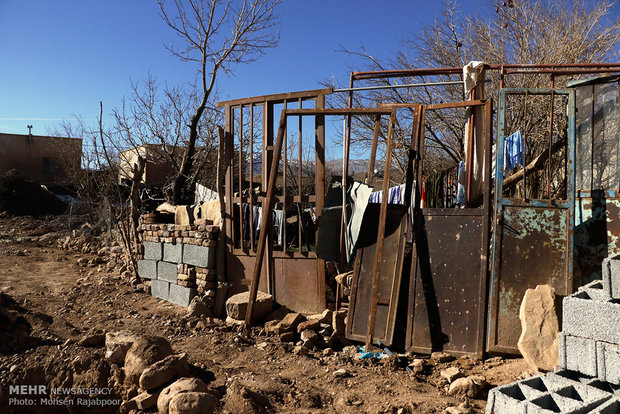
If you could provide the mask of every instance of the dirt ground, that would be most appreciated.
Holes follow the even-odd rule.
[[[294,344],[280,342],[279,336],[269,336],[258,326],[248,340],[239,335],[239,327],[217,320],[187,317],[185,308],[161,301],[132,286],[121,276],[119,268],[94,255],[57,248],[57,241],[69,232],[48,233],[50,220],[5,216],[0,219],[0,290],[15,300],[21,315],[32,325],[31,340],[21,349],[0,353],[0,413],[41,412],[118,412],[118,406],[103,409],[51,407],[24,408],[7,405],[7,389],[10,385],[43,384],[54,387],[69,383],[92,387],[112,384],[119,398],[128,398],[128,392],[119,386],[122,369],[104,362],[105,347],[80,347],[79,340],[97,330],[105,332],[123,329],[138,333],[163,336],[170,342],[175,352],[185,352],[192,367],[192,375],[202,378],[220,398],[219,412],[346,413],[443,413],[447,407],[461,406],[464,412],[484,412],[487,394],[484,390],[474,399],[466,397],[455,398],[447,394],[448,382],[439,375],[442,369],[458,366],[465,375],[481,374],[492,387],[530,374],[523,359],[489,358],[483,361],[462,357],[449,362],[434,363],[427,356],[405,355],[408,362],[418,357],[426,360],[424,370],[416,374],[407,372],[392,362],[359,360],[353,355],[339,351],[327,356],[320,349],[301,356],[293,353]],[[335,376],[334,371],[345,369],[344,376]]]

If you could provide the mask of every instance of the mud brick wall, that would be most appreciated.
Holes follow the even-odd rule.
[[[138,263],[138,271],[141,278],[146,279],[151,289],[151,294],[156,297],[179,305],[187,307],[196,295],[204,296],[204,301],[207,305],[215,299],[217,285],[215,261],[215,252],[219,230],[217,226],[201,224],[187,225],[161,224],[140,224],[139,232],[142,243],[142,249]]]

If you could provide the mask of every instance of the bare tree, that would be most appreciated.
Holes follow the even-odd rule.
[[[379,59],[363,48],[356,51],[344,49],[345,53],[361,57],[366,64],[364,70],[379,70],[463,66],[474,59],[492,64],[511,63],[533,64],[538,63],[583,63],[612,61],[618,57],[618,41],[620,37],[620,18],[611,14],[612,3],[606,0],[594,3],[578,0],[551,1],[547,0],[524,0],[496,1],[489,4],[489,8],[472,12],[460,10],[458,1],[444,1],[442,14],[434,22],[411,34],[402,44],[401,50],[388,60]],[[464,158],[464,127],[466,119],[462,110],[444,111],[431,111],[426,114],[426,129],[427,145],[435,155],[424,166],[432,165],[435,171]],[[526,124],[524,101],[511,102],[509,124],[523,128],[530,144],[526,152],[526,161],[537,160],[537,169],[543,164],[538,157],[547,147],[549,97],[528,102]],[[424,104],[464,100],[463,88],[458,85],[440,87],[427,87],[379,90],[357,95],[354,106],[375,106],[380,102],[418,102]],[[509,77],[504,87],[549,87],[549,76],[517,75]],[[353,142],[368,149],[373,123],[359,117],[353,125]],[[406,139],[411,133],[412,112],[400,109],[395,132],[396,140]],[[460,80],[460,75],[444,75],[431,77],[405,78],[397,81],[402,84]],[[499,77],[492,72],[488,77],[491,82],[485,85],[486,97],[496,97],[499,90]],[[331,105],[344,106],[348,97],[341,94],[333,96]],[[562,139],[564,128],[561,121],[554,124],[554,139]],[[372,84],[387,85],[394,80],[378,78]],[[556,77],[556,87],[570,79]],[[562,100],[556,99],[557,112],[561,112]],[[536,180],[530,180],[529,185],[536,186]]]
[[[188,139],[181,161],[179,170],[173,185],[173,201],[178,203],[191,171],[198,137],[198,128],[214,88],[217,75],[221,71],[228,74],[234,64],[252,62],[264,54],[267,48],[275,47],[279,40],[277,7],[280,0],[175,0],[173,7],[168,8],[163,0],[159,0],[159,4],[162,18],[165,22],[181,40],[181,46],[168,45],[168,50],[183,61],[198,63],[197,71],[200,87],[200,99],[190,118]]]

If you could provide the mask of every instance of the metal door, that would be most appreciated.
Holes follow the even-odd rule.
[[[566,138],[564,153],[564,199],[542,199],[510,198],[504,194],[504,157],[497,157],[495,179],[495,209],[489,305],[487,351],[518,354],[517,344],[521,331],[519,309],[525,291],[541,284],[551,284],[558,295],[569,295],[573,289],[573,241],[575,181],[574,177],[575,141],[575,106],[574,91],[563,89],[504,89],[500,91],[498,125],[497,154],[504,154],[506,126],[507,96],[512,95],[546,95],[567,97]]]

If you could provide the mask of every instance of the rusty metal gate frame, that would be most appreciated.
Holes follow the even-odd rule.
[[[506,99],[508,95],[564,95],[568,97],[568,130],[566,148],[566,183],[567,200],[524,200],[507,198],[503,197],[503,157],[497,157],[496,163],[495,186],[495,195],[494,232],[492,240],[491,275],[489,290],[489,295],[487,329],[487,350],[493,352],[517,354],[519,350],[514,346],[507,346],[500,343],[498,336],[501,298],[500,284],[502,276],[500,266],[502,255],[500,251],[500,239],[504,232],[503,218],[506,208],[522,209],[531,208],[567,210],[566,259],[565,269],[566,281],[563,292],[555,292],[561,295],[572,293],[573,289],[574,208],[575,200],[575,90],[565,89],[541,88],[534,89],[520,88],[500,89],[498,119],[498,136],[496,146],[496,154],[504,154]],[[533,288],[536,286],[524,286],[524,288]]]
[[[422,166],[424,155],[424,136],[425,114],[428,110],[446,109],[464,107],[483,107],[483,114],[485,118],[484,137],[484,166],[483,201],[482,208],[443,209],[429,208],[420,208],[420,186],[416,185],[414,216],[414,240],[409,288],[409,296],[406,341],[406,348],[414,352],[427,353],[437,350],[433,340],[434,330],[438,329],[430,319],[421,326],[422,331],[428,333],[431,343],[427,345],[416,344],[416,310],[416,295],[420,287],[417,283],[418,273],[422,272],[418,250],[426,237],[422,224],[426,216],[441,222],[443,218],[448,219],[475,216],[481,217],[481,228],[479,232],[479,262],[475,267],[479,266],[477,297],[473,299],[477,313],[466,329],[472,329],[475,333],[473,341],[464,345],[459,349],[443,348],[454,354],[482,356],[484,352],[485,322],[488,276],[488,249],[490,237],[490,191],[491,151],[492,123],[492,99],[487,99],[429,105],[422,106],[415,138],[415,143],[419,157],[416,167],[417,173],[417,182],[421,184],[423,175]],[[466,298],[462,298],[461,303],[456,303],[461,295],[456,290],[453,297],[448,297],[443,304],[438,303],[437,298],[431,303],[425,299],[426,306],[435,307],[439,319],[439,307],[462,307],[462,303]],[[445,256],[431,258],[434,262],[447,264],[460,262],[458,254],[453,254],[449,259]],[[461,324],[470,317],[459,315],[463,319],[456,321],[445,321],[444,326]],[[426,293],[428,286],[422,283],[422,290]],[[432,274],[425,277],[435,278]],[[452,305],[450,299],[455,299]]]
[[[297,103],[301,106],[302,102],[314,101],[317,109],[325,108],[325,95],[331,94],[332,88],[260,96],[220,102],[216,106],[225,108],[225,143],[226,153],[224,230],[227,249],[227,258],[226,263],[230,281],[231,275],[235,275],[232,292],[243,291],[249,283],[256,258],[254,234],[251,238],[250,249],[242,242],[236,247],[235,230],[242,234],[243,218],[234,216],[235,203],[242,204],[261,205],[265,208],[265,198],[274,148],[274,105],[281,104],[286,108],[287,103]],[[267,242],[264,256],[266,264],[263,268],[263,276],[261,280],[261,289],[271,294],[282,304],[292,309],[304,312],[319,312],[325,308],[325,263],[312,251],[273,251],[273,228],[267,234]],[[243,196],[243,166],[241,162],[235,172],[234,150],[235,140],[235,108],[240,110],[240,125],[243,125],[243,109],[250,108],[251,114],[251,130],[253,130],[253,112],[255,107],[262,107],[262,162],[262,182],[260,195]],[[315,147],[315,163],[316,169],[314,191],[314,195],[284,195],[275,197],[278,202],[298,201],[314,202],[318,222],[324,201],[325,177],[325,125],[323,116],[316,116],[314,137]],[[287,283],[278,275],[292,272],[296,272],[296,283]],[[236,176],[239,182],[239,195],[234,195],[234,184]],[[250,165],[250,179],[253,185],[253,167]],[[279,291],[275,285],[286,287]],[[312,293],[306,290],[299,288],[312,289]],[[250,145],[254,145],[253,136]]]

